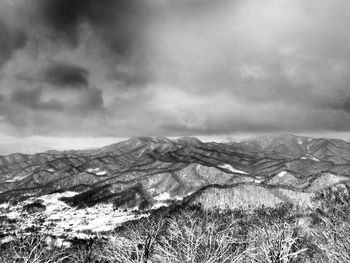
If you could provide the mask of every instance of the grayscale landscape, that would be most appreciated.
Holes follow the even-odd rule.
[[[350,1],[343,0],[0,0],[0,263],[346,263],[350,262],[350,85]]]
[[[190,259],[196,262],[304,262],[347,260],[350,198],[350,144],[342,140],[305,137],[286,134],[253,138],[238,142],[234,141],[204,143],[194,137],[183,137],[176,139],[168,139],[164,137],[136,137],[98,149],[74,151],[51,151],[30,155],[16,153],[1,157],[0,207],[2,224],[0,242],[3,249],[2,260],[10,260],[15,255],[31,262],[83,261],[94,262],[185,262]]]

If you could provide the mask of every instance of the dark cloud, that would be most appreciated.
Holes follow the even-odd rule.
[[[44,81],[58,87],[67,88],[78,88],[87,87],[89,83],[89,71],[81,66],[69,64],[61,62],[53,62],[41,72],[41,76]]]
[[[11,28],[11,25],[8,25],[5,21],[4,22],[2,17],[0,17],[0,66],[1,66],[9,60],[12,56],[14,52],[22,48],[26,45],[27,39],[27,37],[25,33],[22,29],[15,28]]]
[[[37,12],[43,24],[49,31],[49,36],[54,39],[62,40],[74,47],[79,44],[82,23],[86,23],[90,25],[95,32],[104,42],[118,54],[125,54],[134,47],[134,43],[141,40],[139,37],[143,25],[142,21],[145,16],[145,6],[142,1],[134,0],[77,0],[73,1],[67,0],[53,0],[49,1],[43,0],[38,0]]]
[[[133,0],[77,0],[73,1],[67,0],[39,0],[32,2],[19,0],[15,2],[5,1],[1,3],[0,24],[0,64],[3,64],[10,59],[14,51],[24,48],[28,42],[30,42],[32,51],[38,52],[38,48],[42,47],[48,42],[52,43],[58,46],[63,44],[70,48],[76,48],[80,44],[83,37],[82,32],[82,26],[87,25],[94,33],[97,38],[111,51],[109,54],[118,60],[128,58],[134,53],[136,49],[141,49],[144,45],[146,20],[152,17],[149,13],[152,11],[152,5],[147,4],[143,1]]]
[[[11,97],[11,101],[22,106],[27,108],[31,110],[41,110],[58,111],[62,110],[63,106],[63,104],[59,101],[55,99],[51,99],[47,101],[43,101],[42,98],[43,87],[39,87],[35,89],[26,90],[24,89],[15,89],[12,94]]]
[[[2,95],[0,101],[0,125],[6,126],[4,131],[10,132],[12,135],[25,136],[35,135],[74,134],[93,134],[98,137],[100,130],[104,128],[108,123],[105,118],[105,110],[102,95],[102,90],[95,88],[88,88],[83,90],[79,90],[79,92],[74,99],[71,98],[65,101],[47,97],[50,93],[42,87],[31,89],[15,89],[9,97]]]
[[[321,2],[316,0],[305,1],[255,0],[175,0],[38,0],[34,1],[18,0],[15,6],[11,0],[5,0],[0,3],[0,63],[3,69],[1,84],[4,96],[0,101],[2,114],[15,126],[24,125],[28,134],[45,133],[60,131],[76,135],[83,131],[92,134],[127,136],[134,135],[190,135],[253,131],[334,130],[350,130],[350,35],[347,30],[350,24],[350,2],[326,0]]]

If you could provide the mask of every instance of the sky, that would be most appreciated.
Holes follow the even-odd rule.
[[[126,138],[134,136],[201,136],[206,138],[240,134],[251,134],[275,132],[345,134],[350,131],[350,7],[349,0],[120,0],[0,0],[0,142],[27,147],[46,147],[60,141],[60,145],[87,146],[102,144],[115,138]]]

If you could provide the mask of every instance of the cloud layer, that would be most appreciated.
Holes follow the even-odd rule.
[[[59,88],[79,88],[88,86],[88,82],[89,72],[84,68],[80,66],[73,65],[60,62],[54,62],[44,69],[41,73],[43,81],[53,85]]]
[[[336,131],[350,131],[350,34],[348,29],[350,25],[350,2],[345,0],[304,1],[300,0],[234,0],[181,0],[177,1],[163,0],[75,0],[59,0],[17,1],[5,0],[0,3],[0,125],[3,134],[59,136],[112,136],[125,137],[139,135],[158,135],[175,136],[179,135],[224,134],[239,132],[297,131],[301,132]]]

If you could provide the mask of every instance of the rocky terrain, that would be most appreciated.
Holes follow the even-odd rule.
[[[134,138],[98,149],[82,151],[51,151],[30,155],[18,153],[0,157],[0,217],[3,236],[16,232],[45,231],[55,236],[84,237],[112,230],[123,222],[140,218],[147,215],[149,211],[178,203],[190,204],[199,202],[206,208],[248,208],[264,206],[275,206],[281,203],[292,203],[308,208],[315,193],[333,187],[341,187],[347,190],[350,182],[350,144],[341,140],[302,137],[288,134],[275,136],[265,136],[238,142],[232,141],[224,143],[204,143],[195,138],[186,137],[172,140],[166,138],[142,137]]]

